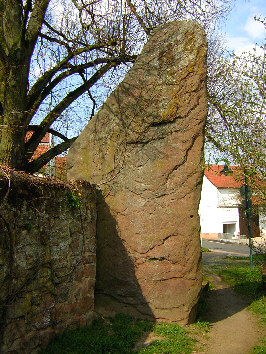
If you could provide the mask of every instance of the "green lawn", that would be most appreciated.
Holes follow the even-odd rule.
[[[157,323],[153,323],[146,321],[132,319],[131,317],[123,314],[117,314],[115,317],[95,320],[90,327],[82,327],[75,329],[65,331],[62,335],[55,338],[41,353],[70,353],[75,354],[86,353],[90,354],[111,353],[132,353],[135,345],[137,341],[143,334],[152,332],[158,339],[153,341],[150,345],[139,350],[138,353],[170,353],[174,354],[182,353],[187,354],[192,353],[196,340],[189,335],[194,331],[189,331],[176,324]],[[198,326],[198,331],[205,332],[205,328]]]
[[[233,262],[231,263],[233,264],[221,269],[216,271],[223,279],[226,283],[233,287],[239,294],[247,298],[251,303],[250,307],[254,312],[262,315],[265,322],[266,322],[266,299],[264,295],[264,290],[262,284],[262,277],[261,272],[259,266],[254,266],[251,270],[248,264],[239,266]]]
[[[197,343],[197,337],[206,335],[209,329],[209,324],[205,322],[199,322],[185,329],[176,324],[154,323],[146,321],[132,319],[131,317],[123,314],[118,314],[112,318],[104,318],[96,320],[88,327],[82,327],[75,329],[67,330],[61,335],[53,339],[46,349],[41,352],[43,354],[55,353],[60,354],[66,353],[79,354],[83,353],[94,354],[106,353],[114,354],[133,353],[133,349],[140,338],[152,332],[157,338],[149,345],[136,351],[139,353],[162,353],[176,354],[181,353],[188,354],[193,352]],[[231,286],[240,294],[248,299],[250,304],[250,308],[265,319],[266,309],[266,303],[263,293],[260,269],[257,265],[251,271],[248,259],[238,258],[226,260],[212,270],[217,273]],[[258,354],[266,353],[266,344],[264,340],[260,345],[255,347],[253,353]],[[206,304],[204,300],[200,302],[199,310],[204,311]]]

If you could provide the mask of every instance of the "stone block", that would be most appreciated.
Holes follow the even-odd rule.
[[[96,311],[104,313],[125,312],[138,317],[145,317],[149,319],[176,322],[184,324],[192,320],[195,306],[201,286],[201,263],[198,208],[203,174],[203,155],[204,133],[207,111],[206,76],[206,56],[207,48],[205,34],[202,28],[194,22],[189,21],[171,22],[155,30],[131,69],[126,75],[124,79],[105,102],[102,108],[92,119],[70,149],[67,160],[69,179],[85,179],[97,186],[97,270],[95,296]]]

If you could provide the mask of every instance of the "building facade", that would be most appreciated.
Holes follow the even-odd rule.
[[[206,167],[204,174],[199,211],[201,226],[201,235],[203,238],[212,239],[244,238],[248,237],[248,230],[247,219],[242,209],[241,198],[239,190],[243,183],[241,181],[241,171],[239,167],[233,166],[229,166],[233,173],[232,175],[225,175],[221,173],[224,167],[223,165],[211,165]],[[251,229],[252,237],[264,236],[266,234],[265,223],[265,217],[262,212],[257,215],[253,215],[251,219]]]

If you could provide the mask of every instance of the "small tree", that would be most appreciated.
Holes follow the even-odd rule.
[[[224,159],[241,166],[246,176],[248,183],[260,193],[263,198],[265,198],[265,184],[262,177],[265,175],[266,168],[265,161],[265,112],[266,57],[265,55],[266,45],[256,46],[253,51],[238,56],[232,53],[229,57],[218,58],[216,66],[209,77],[209,112],[206,133],[207,141],[211,142],[223,155]]]
[[[54,123],[63,116],[68,107],[77,99],[86,93],[92,103],[92,113],[93,115],[96,101],[90,90],[108,73],[117,78],[119,71],[114,71],[118,66],[133,62],[153,28],[169,20],[191,18],[201,22],[206,28],[227,11],[228,0],[217,1],[213,0],[205,2],[189,0],[183,2],[166,0],[147,1],[143,0],[134,2],[130,0],[121,1],[95,0],[0,0],[0,143],[0,164],[5,164],[14,168],[31,172],[37,171],[51,159],[68,148],[76,138],[69,139],[53,129]],[[35,160],[31,160],[34,152],[46,132],[59,136],[63,141]],[[35,131],[29,140],[25,141],[26,133],[30,129]],[[39,122],[36,126],[36,116]],[[69,87],[63,86],[66,82]]]

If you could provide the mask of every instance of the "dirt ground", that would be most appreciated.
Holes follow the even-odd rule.
[[[245,301],[223,282],[219,276],[215,275],[210,275],[211,281],[215,288],[215,290],[210,291],[207,297],[207,311],[202,319],[211,323],[211,328],[206,341],[201,343],[204,349],[197,353],[220,354],[242,354],[249,353],[251,348],[257,344],[258,344],[263,335],[262,329],[258,324],[258,319],[252,312],[246,309],[248,305]]]

